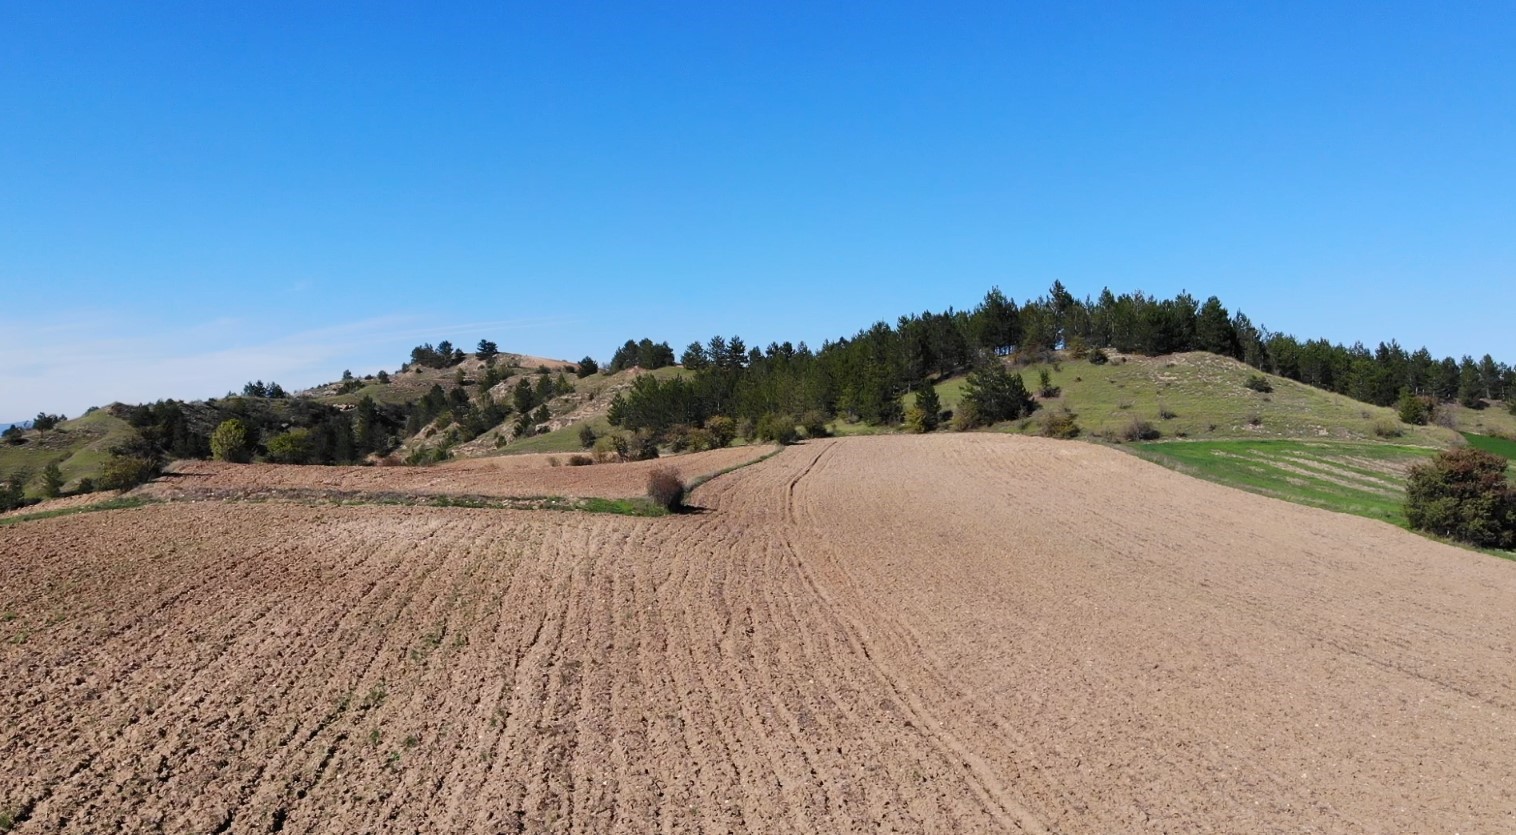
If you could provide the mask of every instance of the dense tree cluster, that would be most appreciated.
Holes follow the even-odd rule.
[[[184,403],[172,400],[123,408],[121,416],[137,430],[142,444],[158,458],[211,458],[217,452],[213,440],[218,429],[235,420],[243,439],[240,445],[231,443],[237,430],[228,428],[221,438],[230,454],[217,456],[233,461],[268,455],[270,441],[292,430],[305,430],[304,454],[288,463],[342,464],[358,462],[371,453],[383,453],[394,447],[405,424],[406,407],[382,405],[366,397],[348,411],[302,398],[279,399],[232,397],[205,403]]]
[[[246,383],[242,393],[243,397],[251,397],[281,399],[288,396],[287,392],[276,382],[270,382],[266,384],[259,380]]]
[[[414,366],[427,367],[437,369],[449,368],[462,362],[466,356],[463,351],[454,347],[449,341],[444,340],[435,347],[428,343],[414,347],[411,353],[410,364]]]
[[[614,354],[610,363],[605,370],[609,375],[634,366],[649,370],[665,367],[676,364],[674,352],[667,342],[653,343],[648,337],[638,341],[627,340]]]

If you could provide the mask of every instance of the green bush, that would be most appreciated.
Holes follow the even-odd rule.
[[[1442,451],[1430,461],[1414,466],[1409,475],[1405,508],[1407,517],[1412,527],[1481,547],[1510,548],[1516,545],[1516,490],[1506,478],[1507,461],[1502,457],[1470,447]]]
[[[251,449],[245,424],[239,419],[234,418],[223,421],[211,434],[210,443],[213,457],[217,460],[239,463],[246,463],[251,457]]]
[[[1270,393],[1273,391],[1271,383],[1265,376],[1257,374],[1253,374],[1248,377],[1244,383],[1245,387],[1251,390],[1262,393]]]
[[[826,414],[818,410],[809,410],[801,416],[799,423],[807,438],[821,438],[828,437],[830,433],[827,428],[828,419]]]
[[[796,422],[793,416],[785,414],[768,413],[759,420],[756,429],[756,438],[761,441],[768,441],[784,445],[795,444],[799,439],[799,434],[796,427]]]
[[[64,478],[57,462],[50,462],[44,469],[42,475],[42,494],[48,498],[55,498],[61,494],[64,483]]]
[[[267,446],[269,458],[278,464],[305,464],[309,462],[314,453],[314,444],[309,428],[295,428],[269,439]]]
[[[579,430],[578,437],[582,448],[587,449],[592,449],[597,441],[597,436],[593,428],[589,424],[585,424]]]
[[[738,427],[736,422],[732,418],[721,415],[715,415],[705,420],[705,429],[712,434],[716,447],[725,447],[730,445],[737,435]]]
[[[148,482],[158,473],[158,463],[151,459],[133,455],[113,454],[103,466],[98,484],[104,490],[127,490]]]
[[[1041,434],[1045,437],[1060,439],[1074,439],[1082,432],[1076,421],[1076,414],[1066,411],[1050,412],[1042,417]]]

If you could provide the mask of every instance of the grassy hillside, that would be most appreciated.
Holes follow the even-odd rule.
[[[1248,389],[1245,381],[1260,372],[1233,359],[1199,352],[1157,357],[1117,356],[1104,366],[1077,359],[1019,369],[1029,390],[1036,390],[1041,370],[1047,370],[1060,396],[1040,401],[1043,410],[1072,410],[1086,436],[1116,440],[1133,420],[1147,421],[1166,439],[1230,439],[1389,440],[1408,445],[1440,447],[1456,442],[1456,434],[1440,427],[1416,427],[1400,423],[1393,409],[1376,407],[1283,378],[1265,375],[1273,391],[1265,393]],[[956,408],[963,395],[964,378],[955,378],[937,386],[944,408]],[[1011,427],[1012,431],[1037,432],[1036,420]]]
[[[22,468],[37,476],[49,463],[58,463],[65,479],[65,490],[72,490],[81,478],[98,476],[111,448],[130,436],[132,429],[126,422],[109,414],[104,410],[96,410],[86,416],[63,422],[46,434],[30,429],[23,436],[23,444],[0,443],[0,473],[11,473]],[[30,496],[38,495],[34,483],[27,489]]]

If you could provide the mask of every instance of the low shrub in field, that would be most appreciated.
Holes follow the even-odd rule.
[[[590,455],[582,454],[573,454],[568,459],[568,465],[572,467],[577,466],[585,466],[595,464],[594,460]]]
[[[1406,515],[1412,527],[1482,547],[1511,548],[1516,545],[1516,490],[1506,478],[1507,461],[1502,457],[1470,447],[1441,451],[1433,460],[1411,467],[1407,486]]]
[[[1266,377],[1257,374],[1253,374],[1248,377],[1244,383],[1245,387],[1251,390],[1262,393],[1272,393],[1272,385]]]
[[[821,438],[828,437],[829,433],[827,427],[827,416],[819,410],[810,410],[802,415],[799,422],[807,438]]]
[[[1075,420],[1077,416],[1073,412],[1048,412],[1042,418],[1041,434],[1046,437],[1060,439],[1072,439],[1077,437],[1081,431]]]
[[[649,473],[647,485],[647,496],[659,506],[671,512],[682,509],[686,486],[676,471],[669,467],[660,466]]]
[[[1373,423],[1373,431],[1376,436],[1382,438],[1397,438],[1402,436],[1403,432],[1398,422],[1385,418],[1380,418]]]
[[[1171,420],[1177,417],[1178,414],[1160,403],[1158,414],[1159,418],[1163,420]]]
[[[1158,440],[1161,436],[1161,432],[1145,420],[1135,418],[1119,433],[1122,439],[1129,442]]]

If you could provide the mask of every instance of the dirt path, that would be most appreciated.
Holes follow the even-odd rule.
[[[526,511],[198,502],[22,523],[0,534],[0,807],[21,819],[15,831],[324,832],[1024,831],[1029,832],[1495,832],[1513,829],[1516,769],[1516,565],[1436,544],[1374,522],[1302,508],[1200,482],[1096,446],[984,435],[861,438],[807,444],[709,483],[694,494],[706,513],[658,519]]]

